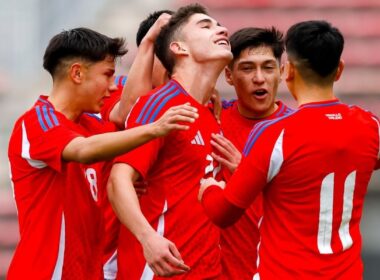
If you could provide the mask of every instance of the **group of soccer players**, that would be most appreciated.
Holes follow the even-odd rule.
[[[193,4],[180,8],[177,12],[163,11],[151,14],[141,25],[137,37],[139,49],[127,77],[118,77],[114,85],[115,59],[127,52],[122,39],[109,37],[82,27],[62,32],[51,39],[44,56],[44,67],[53,77],[53,88],[48,96],[40,96],[34,106],[17,120],[9,145],[9,159],[18,212],[21,237],[8,272],[8,279],[157,279],[171,277],[178,279],[361,279],[363,271],[359,225],[367,186],[373,170],[380,168],[380,125],[376,117],[360,108],[343,104],[334,96],[333,85],[342,73],[344,66],[341,56],[344,40],[339,30],[324,21],[301,22],[290,27],[284,39],[282,33],[274,28],[244,28],[231,35],[201,5]],[[221,102],[214,98],[216,81],[223,70],[238,99]],[[283,73],[290,92],[300,107],[293,111],[275,98]],[[288,55],[284,70],[281,66],[281,59],[285,47]],[[221,104],[220,123],[216,118]]]

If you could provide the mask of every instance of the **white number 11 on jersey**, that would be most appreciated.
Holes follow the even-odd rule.
[[[320,198],[319,227],[318,225],[318,249],[321,254],[332,254],[333,252],[331,247],[333,216],[334,185],[334,173],[330,173],[323,179],[321,187]],[[352,171],[346,178],[344,185],[344,192],[343,203],[342,220],[339,229],[339,237],[343,246],[343,251],[351,247],[353,243],[349,230],[349,226],[352,214],[353,204],[353,197],[355,185],[356,171]]]

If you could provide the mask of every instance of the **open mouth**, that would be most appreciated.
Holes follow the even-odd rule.
[[[268,93],[268,91],[264,89],[261,89],[257,90],[253,92],[255,94],[253,95],[259,96],[263,96]]]
[[[227,46],[229,46],[229,41],[227,39],[221,38],[223,39],[220,39],[214,42],[218,45]]]

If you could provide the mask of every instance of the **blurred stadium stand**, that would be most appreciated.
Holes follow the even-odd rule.
[[[16,244],[19,237],[16,211],[12,195],[8,172],[7,153],[8,138],[16,118],[31,105],[41,92],[48,92],[50,79],[42,68],[42,56],[49,39],[55,34],[63,30],[79,26],[87,26],[111,36],[126,36],[130,51],[119,66],[118,73],[126,73],[135,52],[135,34],[139,24],[150,12],[160,9],[172,9],[195,1],[183,0],[132,0],[128,1],[118,0],[65,0],[31,0],[27,1],[15,0],[13,1],[0,1],[0,86],[0,159],[2,163],[0,170],[0,279],[4,279]],[[269,27],[273,25],[285,32],[289,26],[299,21],[315,19],[324,19],[329,21],[340,29],[345,36],[346,42],[343,57],[347,65],[342,77],[336,86],[336,93],[341,100],[347,103],[359,105],[380,116],[380,0],[374,0],[233,0],[199,0],[220,23],[228,28],[231,33],[242,27],[252,26]],[[364,280],[379,279],[380,271],[380,217],[380,171],[374,174],[366,200],[362,223],[363,241],[363,257],[365,264]],[[222,75],[217,87],[224,97],[229,98],[233,97],[232,88],[225,83]],[[283,82],[280,87],[279,98],[295,108],[295,103],[287,92],[286,86]]]

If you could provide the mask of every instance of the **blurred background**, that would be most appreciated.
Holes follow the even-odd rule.
[[[0,0],[0,168],[0,279],[4,279],[16,244],[19,237],[16,211],[12,195],[12,187],[9,179],[7,154],[8,140],[16,118],[32,105],[40,93],[49,93],[51,86],[51,79],[42,67],[42,56],[50,38],[62,30],[82,26],[91,28],[110,36],[119,36],[126,37],[130,52],[118,63],[117,74],[127,74],[136,50],[135,35],[139,24],[150,12],[161,9],[175,9],[180,6],[195,1],[181,0],[45,0],[10,1]],[[293,24],[299,21],[314,19],[326,19],[341,30],[346,40],[343,58],[347,64],[341,80],[336,84],[336,94],[343,102],[359,105],[380,117],[380,0],[235,0],[205,0],[197,2],[206,6],[212,16],[229,29],[230,33],[247,26],[269,27],[273,25],[285,32]],[[380,181],[380,171],[374,173],[368,193],[362,220],[363,246],[363,257],[365,265],[364,279],[380,279]],[[230,98],[235,96],[222,75],[217,86],[223,97]],[[295,103],[288,93],[283,82],[280,88],[279,96],[286,104],[295,107]]]

